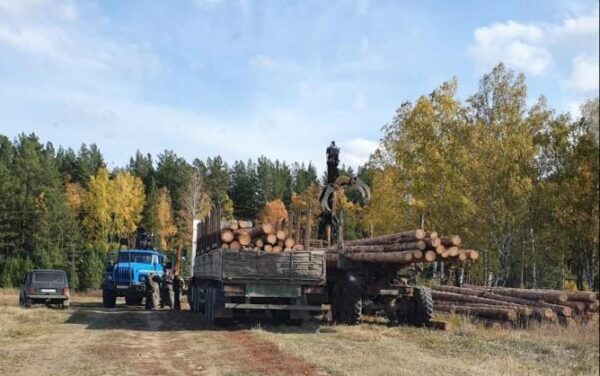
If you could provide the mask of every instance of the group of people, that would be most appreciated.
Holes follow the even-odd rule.
[[[182,293],[185,293],[185,282],[176,271],[174,274],[171,270],[166,270],[162,278],[160,275],[151,272],[146,280],[145,292],[146,290],[146,301],[145,306],[146,310],[155,310],[166,306],[173,310],[181,310],[181,297]]]

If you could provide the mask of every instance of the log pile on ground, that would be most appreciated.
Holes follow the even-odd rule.
[[[445,286],[433,286],[432,293],[435,311],[450,312],[473,316],[494,324],[512,324],[527,325],[530,321],[560,323],[564,325],[578,323],[599,322],[599,305],[598,292],[571,292],[556,290],[530,289],[472,286],[459,287]]]
[[[464,249],[459,235],[439,236],[437,232],[418,229],[394,234],[345,242],[342,247],[336,246],[327,248],[327,260],[330,265],[335,265],[340,255],[353,261],[368,262],[376,262],[404,264],[441,261],[449,263],[462,263],[479,258],[479,252],[472,250]]]
[[[279,253],[283,251],[304,250],[304,245],[297,244],[290,228],[283,225],[274,225],[267,222],[255,227],[252,221],[232,220],[222,225],[221,234],[221,248],[225,249],[240,250],[252,250]]]

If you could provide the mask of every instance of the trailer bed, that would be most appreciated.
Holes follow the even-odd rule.
[[[225,281],[271,281],[280,283],[325,284],[326,263],[324,250],[298,251],[286,251],[279,253],[269,253],[261,251],[247,250],[234,250],[217,248],[211,251],[197,255],[194,265],[194,276],[198,278]]]

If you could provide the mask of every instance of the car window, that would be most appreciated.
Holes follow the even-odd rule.
[[[50,283],[57,283],[64,282],[64,273],[58,272],[35,272],[33,275],[33,282]]]

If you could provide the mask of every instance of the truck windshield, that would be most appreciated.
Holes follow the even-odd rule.
[[[144,263],[151,264],[152,262],[152,254],[137,252],[121,252],[119,258],[119,263],[126,263],[130,262],[135,263]]]
[[[35,272],[33,275],[33,282],[50,283],[57,283],[64,282],[64,273],[58,272],[54,272],[48,271],[50,272]]]

